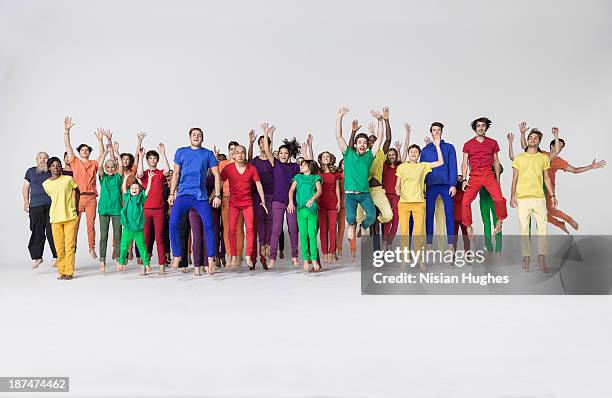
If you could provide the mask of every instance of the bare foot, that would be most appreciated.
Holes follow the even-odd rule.
[[[423,262],[419,262],[420,271],[423,272],[427,271],[426,270],[426,268]]]
[[[578,230],[579,226],[579,225],[576,221],[572,219],[573,220],[569,221],[570,227],[571,225],[574,230]]]
[[[473,238],[473,228],[470,224],[470,226],[467,226],[466,231],[467,229],[467,234],[469,239],[472,240]]]
[[[118,272],[122,270],[122,267],[120,263],[118,262],[120,261],[115,261],[116,263],[116,271]]]
[[[142,267],[141,265],[139,274],[143,276],[146,275],[145,267],[143,265]]]
[[[93,259],[97,259],[98,257],[94,249],[90,249],[89,252],[92,258]]]
[[[546,262],[545,257],[544,255],[539,255],[538,258],[539,267],[541,272],[546,273],[550,272],[549,271],[549,267],[548,269]]]
[[[52,267],[56,268],[57,266],[57,258],[53,258],[52,263],[51,262]]]
[[[368,236],[368,228],[361,227],[361,237]]]
[[[147,274],[151,273],[151,268],[148,264],[146,267],[145,265],[145,273]]]
[[[176,270],[178,267],[180,263],[181,259],[181,257],[174,257],[174,258],[171,263],[171,268],[172,270]]]
[[[530,262],[530,257],[528,256],[524,257],[523,256],[522,267],[523,271],[528,272],[529,272]]]
[[[35,269],[39,267],[39,265],[44,261],[41,259],[37,259],[33,261],[32,265],[32,269]]]
[[[498,220],[496,224],[495,228],[493,232],[493,235],[497,235],[496,234],[501,232],[502,230],[503,220],[499,219]]]
[[[197,265],[194,269],[194,276],[201,276],[201,274],[200,267],[197,267]]]
[[[303,268],[306,272],[307,271],[309,270],[309,265],[308,260],[305,260],[303,264]]]
[[[351,261],[355,261],[356,257],[356,250],[351,250]]]
[[[274,267],[275,263],[276,260],[272,259],[270,259],[268,265],[268,266],[270,269]]]
[[[349,241],[353,239],[355,235],[356,224],[352,224],[354,225],[349,225],[347,229],[347,236],[349,240]]]
[[[321,266],[319,264],[315,259],[313,262],[313,268],[314,266],[313,271],[315,272],[319,272],[321,270]]]
[[[102,273],[106,272],[105,271],[105,262],[100,262],[99,265],[99,271]]]
[[[299,262],[297,257],[293,257],[292,259],[293,265],[294,267],[298,267],[299,266]]]
[[[208,269],[206,270],[209,275],[213,275],[215,273],[216,269],[216,265],[214,259],[209,258],[208,263]],[[204,268],[204,267],[201,267],[203,272]]]
[[[159,273],[157,274],[161,275],[165,275],[166,274],[165,270],[165,266],[164,265],[160,265],[159,268]]]
[[[569,235],[570,234],[569,230],[568,230],[566,225],[565,222],[561,222],[561,225],[558,227],[562,230],[567,234]]]

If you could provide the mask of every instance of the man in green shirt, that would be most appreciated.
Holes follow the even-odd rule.
[[[375,220],[376,212],[375,206],[371,196],[368,181],[374,158],[373,153],[378,153],[382,142],[383,130],[383,119],[379,112],[373,111],[371,113],[378,121],[378,127],[377,138],[371,148],[368,147],[368,135],[363,133],[356,134],[353,146],[348,146],[342,135],[342,118],[350,110],[346,107],[341,107],[337,113],[336,128],[336,138],[340,149],[344,158],[344,173],[345,205],[347,222],[349,226],[347,233],[349,241],[355,236],[357,204],[360,204],[367,215],[362,223],[362,236],[367,233],[367,229],[372,225]]]

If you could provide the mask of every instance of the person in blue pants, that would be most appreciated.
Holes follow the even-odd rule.
[[[430,132],[433,139],[440,139],[440,146],[444,162],[442,166],[434,169],[425,177],[426,191],[425,199],[426,201],[426,217],[425,224],[427,244],[431,247],[433,240],[434,218],[435,204],[439,195],[443,201],[446,228],[447,242],[451,251],[454,240],[454,205],[452,197],[456,194],[457,172],[457,161],[455,147],[441,139],[444,125],[439,122],[433,122],[430,127]],[[429,142],[422,150],[420,160],[422,162],[435,162],[438,158],[437,151],[433,143]]]
[[[213,151],[203,147],[203,133],[200,128],[194,127],[189,130],[190,146],[180,148],[176,151],[174,159],[174,171],[171,183],[168,203],[172,206],[169,223],[171,248],[174,256],[171,269],[176,270],[180,263],[182,255],[181,228],[184,221],[184,215],[192,208],[197,211],[202,220],[206,233],[206,246],[208,261],[208,267],[203,266],[195,267],[194,275],[198,276],[206,270],[211,276],[215,270],[215,258],[217,254],[217,244],[212,213],[206,187],[206,179],[209,168],[215,179],[214,188],[214,198],[211,205],[216,208],[221,205],[221,182],[217,159]]]

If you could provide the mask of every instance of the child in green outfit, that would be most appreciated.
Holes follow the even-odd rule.
[[[100,242],[99,269],[104,274],[106,265],[106,257],[109,227],[112,220],[113,238],[112,260],[116,260],[120,252],[121,230],[121,224],[120,220],[122,195],[121,192],[123,168],[114,155],[110,132],[106,135],[109,140],[109,144],[105,147],[101,157],[101,162],[99,162],[98,175],[100,186],[99,202],[97,208],[99,216],[100,230]],[[110,154],[110,159],[105,160],[108,154]],[[118,264],[117,271],[121,270]]]
[[[122,183],[123,205],[120,215],[121,224],[123,228],[118,269],[124,270],[127,263],[127,254],[129,246],[133,240],[137,246],[141,254],[141,258],[143,263],[140,274],[145,275],[151,271],[150,264],[150,258],[146,249],[144,237],[144,204],[152,185],[151,181],[155,177],[155,173],[149,172],[149,183],[146,191],[142,192],[142,187],[136,180],[132,183],[127,192],[127,182],[133,172],[128,172],[125,176]]]
[[[316,200],[322,195],[322,182],[321,178],[317,173],[317,164],[312,160],[304,160],[300,165],[300,173],[293,177],[288,196],[289,203],[287,207],[288,213],[292,214],[296,209],[294,202],[294,192],[297,205],[297,219],[299,234],[300,244],[304,261],[304,270],[309,271],[309,260],[311,261],[316,272],[320,271],[320,266],[317,260],[317,255],[318,251],[316,238],[318,225],[318,209]]]

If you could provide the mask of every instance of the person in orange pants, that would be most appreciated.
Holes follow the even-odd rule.
[[[71,117],[67,116],[64,121],[64,142],[67,154],[67,159],[73,172],[73,177],[78,187],[80,196],[77,208],[78,214],[77,229],[80,222],[82,213],[85,212],[87,221],[87,230],[89,253],[93,259],[97,259],[97,255],[95,251],[95,221],[97,210],[97,190],[96,181],[98,170],[98,165],[101,159],[95,160],[89,160],[91,153],[93,149],[87,144],[81,144],[76,148],[79,154],[79,158],[75,156],[70,139],[70,131],[74,124]],[[103,153],[103,136],[111,133],[99,128],[96,133],[100,157]]]

